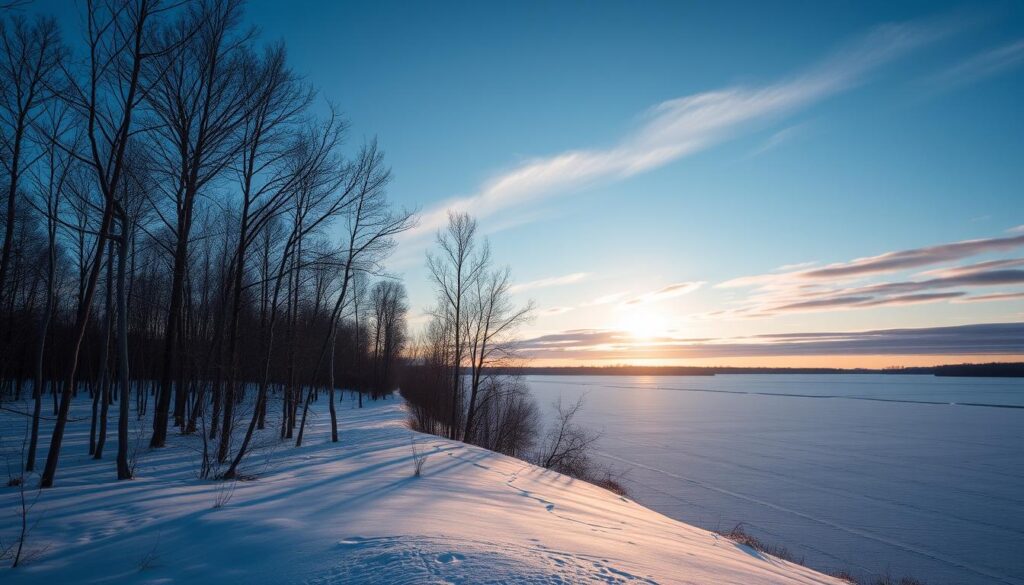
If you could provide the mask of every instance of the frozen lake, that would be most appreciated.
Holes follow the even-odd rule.
[[[1015,379],[944,378],[900,375],[724,375],[709,377],[532,376],[525,378],[545,412],[559,396],[570,401],[587,394],[579,422],[603,433],[598,450],[602,461],[627,474],[621,480],[637,501],[671,517],[711,529],[728,529],[741,522],[747,531],[772,544],[782,545],[817,569],[847,569],[860,574],[910,575],[934,585],[1002,583],[1024,585],[1024,381]]]

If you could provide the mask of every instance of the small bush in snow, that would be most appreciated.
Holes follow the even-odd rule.
[[[925,585],[924,582],[912,577],[902,577],[898,579],[888,576],[884,576],[874,581],[871,585]]]
[[[858,585],[858,581],[852,574],[845,570],[836,570],[834,571],[826,571],[826,575],[827,574],[840,580],[851,584],[852,585]]]
[[[741,522],[728,532],[719,533],[738,544],[747,546],[755,550],[775,557],[784,560],[803,565],[805,559],[795,557],[786,547],[782,546],[769,544],[762,541],[745,531]]]
[[[415,437],[412,436],[410,440],[411,444],[414,472],[414,476],[417,477],[421,476],[421,473],[425,463],[429,455],[418,447]]]

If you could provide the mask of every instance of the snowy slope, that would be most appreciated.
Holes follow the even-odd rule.
[[[840,583],[813,571],[763,555],[708,532],[668,518],[597,487],[491,452],[406,429],[403,405],[397,401],[370,402],[360,411],[347,401],[341,407],[341,444],[328,443],[329,423],[324,411],[315,417],[303,448],[281,445],[255,456],[247,471],[258,476],[255,480],[231,483],[197,480],[199,440],[176,435],[167,449],[141,452],[136,480],[116,482],[113,461],[117,445],[108,443],[105,462],[87,458],[88,406],[84,398],[74,408],[64,453],[55,488],[43,492],[30,517],[38,520],[26,548],[35,558],[19,569],[0,569],[3,583],[605,583],[784,584]],[[17,468],[24,418],[0,412],[4,454],[12,470]],[[19,524],[17,487],[0,487],[0,538],[9,543]],[[413,477],[411,441],[429,454],[421,477]],[[269,428],[263,444],[276,443]],[[145,446],[141,430],[133,438]],[[314,408],[326,411],[322,400]]]

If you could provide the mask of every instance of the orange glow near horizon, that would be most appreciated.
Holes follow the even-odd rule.
[[[1019,355],[898,355],[802,356],[708,358],[681,360],[636,359],[630,360],[571,360],[537,359],[529,360],[526,365],[538,367],[597,367],[620,366],[670,366],[715,367],[837,368],[846,369],[860,368],[879,369],[895,367],[925,367],[950,364],[1005,362],[1024,362],[1024,354]]]

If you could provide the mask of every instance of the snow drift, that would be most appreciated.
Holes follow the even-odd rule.
[[[546,583],[799,584],[841,583],[814,571],[760,553],[702,529],[678,522],[598,487],[493,452],[409,430],[401,401],[370,402],[359,410],[347,399],[341,407],[341,443],[329,443],[329,422],[323,400],[316,404],[303,448],[277,443],[272,424],[261,439],[266,447],[248,462],[249,481],[222,482],[197,479],[200,443],[197,437],[173,436],[168,448],[148,451],[139,430],[139,460],[135,480],[116,482],[113,461],[93,461],[86,455],[88,435],[87,399],[75,403],[55,488],[43,491],[29,518],[34,524],[25,549],[31,560],[17,569],[3,569],[3,583],[395,583]],[[16,537],[20,522],[19,487],[0,487],[0,535],[6,545]],[[9,472],[17,473],[25,418],[5,411],[0,418]],[[418,478],[414,473],[414,448],[428,457]],[[27,497],[34,497],[35,476],[29,480]]]

